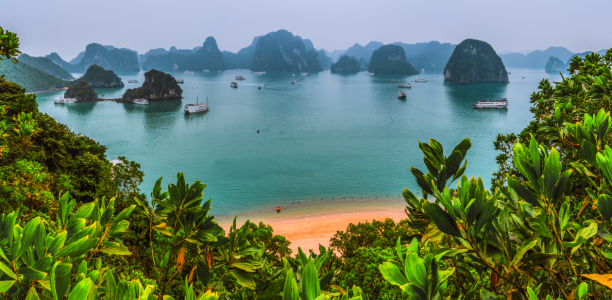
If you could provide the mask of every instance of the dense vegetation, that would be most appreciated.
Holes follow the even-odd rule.
[[[381,47],[374,51],[370,60],[368,68],[368,71],[377,74],[400,74],[415,75],[420,73],[406,60],[406,56],[403,48],[399,46],[390,44]]]
[[[147,200],[138,188],[143,176],[138,164],[124,160],[113,166],[104,157],[105,148],[87,137],[73,133],[38,110],[35,95],[26,95],[21,87],[0,77],[0,293],[7,299],[286,299],[484,299],[611,299],[610,276],[612,265],[612,118],[610,114],[612,94],[612,48],[603,56],[595,54],[574,58],[569,68],[571,75],[554,86],[544,79],[532,97],[534,120],[518,135],[500,135],[494,145],[502,151],[492,191],[486,190],[482,179],[463,176],[468,164],[465,158],[472,144],[468,137],[448,152],[437,140],[417,144],[423,153],[426,172],[410,167],[423,196],[420,200],[411,190],[404,189],[407,218],[398,223],[388,220],[352,225],[332,238],[329,250],[321,246],[317,253],[300,251],[292,257],[286,239],[274,235],[271,226],[247,222],[224,231],[210,214],[211,200],[203,201],[204,184],[199,181],[189,184],[180,172],[164,191],[160,177]],[[0,57],[14,59],[15,44],[6,44],[0,38]]]
[[[99,66],[94,64],[88,68],[86,72],[80,79],[86,82],[92,87],[97,88],[122,87],[125,85],[118,76],[111,70],[106,70]]]
[[[149,55],[142,68],[146,70],[154,69],[168,71],[182,71],[189,70],[193,71],[212,70],[225,70],[226,66],[223,59],[223,55],[218,48],[216,41],[213,37],[208,37],[203,44],[202,48],[192,54],[184,54],[173,52],[160,55]]]
[[[9,81],[14,82],[25,88],[27,92],[32,92],[36,91],[49,90],[63,88],[71,84],[70,83],[54,76],[46,73],[34,67],[28,65],[22,62],[14,63],[5,63],[0,64],[0,75],[4,76]]]
[[[360,67],[359,63],[355,57],[351,57],[344,55],[335,63],[331,65],[330,70],[332,73],[337,72],[351,73],[355,73],[360,71]]]
[[[94,91],[92,86],[89,85],[86,81],[82,80],[78,80],[75,84],[69,87],[64,94],[64,98],[74,98],[80,101],[85,100],[94,100],[99,99],[97,95]]]
[[[19,57],[19,61],[28,65],[36,68],[46,73],[54,76],[60,79],[67,80],[73,80],[74,78],[73,76],[60,66],[56,64],[48,58],[44,57],[32,57],[26,54],[21,54]]]
[[[507,72],[501,59],[496,53],[494,49],[487,43],[483,41],[471,39],[466,39],[456,46],[444,69],[444,79],[447,81],[464,84],[474,83],[493,82],[505,83],[509,82]]]
[[[144,74],[145,76],[145,81],[140,88],[130,89],[126,90],[123,96],[123,100],[130,101],[136,99],[159,100],[165,100],[182,99],[182,90],[174,77],[161,71],[151,70]]]
[[[299,37],[285,30],[278,31],[269,33],[259,39],[255,50],[251,67],[251,71],[277,71],[300,72],[304,71],[309,72],[323,70],[319,64],[318,53],[312,48],[306,48],[304,41]]]

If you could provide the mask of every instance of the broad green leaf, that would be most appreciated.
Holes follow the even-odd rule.
[[[12,270],[12,269],[8,267],[8,266],[1,262],[0,263],[0,269],[3,273],[16,280],[17,280],[17,276],[16,275]]]
[[[136,206],[137,205],[131,205],[131,206],[127,208],[122,211],[114,218],[113,223],[117,223],[120,222],[128,217],[132,213]]]
[[[597,206],[598,210],[602,216],[606,221],[610,221],[612,218],[612,197],[606,194],[600,194],[598,198]]]
[[[383,264],[379,265],[379,269],[384,279],[390,283],[401,287],[408,284],[409,282],[396,265],[390,262],[384,262]]]
[[[302,272],[301,285],[302,283],[302,300],[313,300],[321,294],[320,287],[317,270],[313,262],[309,261],[305,267]]]
[[[405,265],[405,271],[406,277],[409,283],[413,284],[420,289],[425,293],[429,292],[428,291],[428,277],[427,270],[423,262],[416,253],[407,253]]]
[[[232,276],[236,279],[239,284],[245,287],[250,289],[254,289],[255,287],[255,283],[252,277],[248,272],[238,269],[233,269],[229,271]]]
[[[43,272],[27,267],[21,267],[18,271],[19,274],[24,276],[24,280],[40,280],[44,279],[47,275],[47,273]]]
[[[532,217],[534,218],[528,218],[528,221],[529,225],[538,235],[549,238],[553,238],[549,230],[546,225],[541,219],[537,217]]]
[[[25,300],[40,300],[40,298],[39,298],[35,288],[31,286],[26,296]]]
[[[409,297],[409,299],[414,300],[428,300],[427,296],[426,292],[425,292],[415,285],[413,284],[407,284],[400,287]]]
[[[447,234],[457,237],[461,237],[461,233],[458,228],[456,223],[455,223],[450,215],[442,209],[439,205],[432,203],[424,203],[423,207],[425,212],[429,218],[433,221],[440,231]]]
[[[526,252],[535,246],[537,242],[537,238],[533,238],[531,239],[525,240],[518,249],[512,261],[512,265],[516,265],[517,263],[521,261]]]
[[[81,280],[72,290],[69,295],[68,300],[80,300],[87,299],[89,295],[91,290],[91,286],[94,285],[92,281],[88,278]]]
[[[17,281],[15,280],[8,280],[6,281],[0,281],[0,293],[4,293],[10,289]]]
[[[92,212],[94,208],[94,202],[90,202],[83,205],[70,217],[73,218],[78,218],[87,219],[90,215]]]

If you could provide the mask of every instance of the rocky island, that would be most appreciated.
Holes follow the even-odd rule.
[[[74,98],[80,101],[89,100],[97,100],[98,98],[97,94],[96,94],[91,86],[87,84],[87,82],[83,80],[79,80],[77,83],[69,87],[64,94],[64,98]]]
[[[78,71],[85,72],[90,66],[95,64],[107,70],[111,70],[117,72],[138,72],[140,69],[136,52],[128,49],[110,48],[113,50],[107,50],[111,47],[101,45],[96,43],[92,43],[87,46],[84,55],[78,64],[74,65],[76,70],[67,70],[75,72]]]
[[[193,71],[212,70],[210,71],[225,70],[226,68],[223,56],[217,45],[216,40],[212,37],[208,37],[203,44],[203,46],[193,54],[182,53],[182,54],[176,51],[161,55],[149,55],[143,65],[143,69],[148,70],[152,69],[170,71],[183,71],[188,70]]]
[[[126,90],[122,98],[125,101],[131,101],[135,99],[160,100],[167,100],[182,99],[182,90],[176,81],[175,78],[168,74],[153,69],[145,73],[145,81],[140,88]]]
[[[368,68],[369,72],[377,74],[398,74],[415,75],[420,73],[406,60],[405,50],[400,46],[389,44],[379,48],[373,52]]]
[[[269,33],[258,40],[254,54],[251,69],[253,71],[275,71],[302,72],[323,71],[319,63],[318,54],[314,48],[306,48],[303,39],[285,30],[278,31]]]
[[[124,87],[124,84],[118,76],[114,72],[110,70],[106,70],[99,66],[94,64],[88,68],[84,76],[81,77],[80,80],[84,80],[88,85],[94,88],[103,88]]]
[[[333,73],[337,72],[340,73],[355,73],[360,71],[360,67],[359,63],[355,57],[351,57],[344,55],[335,63],[331,65],[330,70]]]
[[[494,49],[487,43],[483,41],[472,39],[467,39],[457,45],[447,63],[443,73],[445,81],[448,81],[462,84],[479,83],[509,83],[506,69],[501,59],[496,53]]]
[[[552,56],[551,56],[548,61],[545,67],[545,71],[548,73],[554,73],[563,72],[567,70],[567,66],[563,61],[556,57]]]

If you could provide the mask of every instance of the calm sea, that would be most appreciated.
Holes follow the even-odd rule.
[[[493,142],[497,134],[519,132],[531,120],[529,97],[543,77],[559,82],[560,75],[525,69],[510,69],[510,84],[479,84],[465,85],[445,84],[441,73],[431,71],[426,73],[427,83],[412,82],[412,89],[405,89],[407,100],[399,100],[397,83],[412,81],[419,76],[367,76],[364,72],[349,75],[335,74],[326,71],[304,76],[288,73],[268,73],[264,75],[253,75],[246,71],[241,74],[248,80],[238,82],[239,88],[229,88],[237,72],[231,69],[220,75],[215,73],[171,74],[184,80],[182,100],[154,102],[147,106],[109,102],[81,103],[65,105],[53,104],[53,98],[63,95],[63,91],[38,93],[39,108],[78,133],[83,133],[108,147],[108,160],[124,156],[141,164],[146,178],[140,189],[149,194],[155,181],[163,175],[165,185],[175,181],[176,172],[185,172],[188,183],[199,179],[206,184],[205,199],[213,198],[214,214],[222,216],[248,211],[267,210],[282,205],[305,201],[336,198],[397,197],[405,187],[420,192],[410,172],[410,165],[425,170],[418,142],[433,138],[441,142],[447,155],[463,138],[470,137],[473,145],[467,156],[469,163],[466,176],[481,176],[487,185],[496,167]],[[118,74],[126,84],[125,88],[95,89],[102,98],[119,98],[127,88],[139,87],[144,80],[144,72],[130,74]],[[509,101],[509,109],[476,110],[471,108],[472,103],[491,96],[495,98],[506,97]],[[208,101],[211,110],[206,114],[184,115],[183,108],[185,104],[196,102],[196,96],[201,101]],[[138,79],[139,83],[126,83],[130,79]]]

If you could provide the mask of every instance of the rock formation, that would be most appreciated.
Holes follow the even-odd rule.
[[[345,55],[340,58],[337,62],[331,65],[330,71],[333,73],[337,72],[340,73],[355,73],[360,71],[360,68],[359,63],[355,57],[350,57]]]
[[[363,58],[359,58],[359,60],[358,61],[360,70],[367,70],[369,65],[367,61]]]
[[[99,98],[91,86],[87,84],[87,82],[83,80],[79,80],[77,83],[69,87],[64,94],[64,98],[75,98],[80,101],[87,100],[95,100]]]
[[[73,80],[74,78],[69,72],[64,69],[59,65],[55,63],[50,59],[46,57],[32,57],[26,54],[21,54],[18,58],[19,62],[21,62],[38,69],[46,73],[54,76],[60,79],[67,80]]]
[[[147,70],[152,69],[168,71],[183,71],[188,70],[192,71],[213,70],[225,70],[226,68],[222,54],[218,48],[216,41],[213,37],[208,37],[203,44],[202,48],[192,54],[185,52],[190,50],[176,50],[162,55],[150,55],[148,57],[143,65],[143,69]]]
[[[63,60],[57,53],[53,52],[51,54],[44,56],[49,59],[54,63],[58,65],[68,72],[82,72],[83,70],[78,66],[72,64]]]
[[[411,64],[407,62],[404,49],[400,46],[390,44],[381,47],[374,51],[370,60],[368,71],[377,74],[400,74],[415,75],[419,73]]]
[[[114,72],[110,70],[106,70],[101,67],[97,65],[91,65],[87,70],[84,76],[79,79],[85,81],[90,86],[94,88],[105,88],[120,87],[124,87],[124,84],[118,76]]]
[[[323,69],[327,69],[331,67],[333,63],[333,59],[327,56],[325,52],[325,50],[319,50],[318,52],[318,56],[319,64]]]
[[[128,101],[136,99],[159,100],[167,100],[182,99],[182,90],[176,81],[176,79],[170,75],[153,69],[145,73],[145,81],[140,88],[126,90],[122,98],[123,100]]]
[[[234,53],[227,51],[223,51],[223,55],[224,61],[228,69],[251,69],[253,58],[256,48],[258,40],[264,36],[256,36],[253,40],[250,46],[243,48],[236,53]]]
[[[545,71],[549,73],[554,73],[565,72],[567,68],[567,66],[563,61],[556,57],[552,56],[551,56],[548,61],[545,67]]]
[[[483,83],[487,82],[491,83],[509,83],[507,72],[501,59],[496,53],[494,49],[487,43],[483,41],[471,39],[466,39],[459,44],[453,52],[444,70],[444,77],[446,81],[464,84],[475,83]]]
[[[103,46],[99,44],[93,43],[87,46],[84,56],[76,66],[82,71],[86,71],[90,66],[95,64],[107,70],[111,70],[117,72],[138,72],[140,69],[136,52],[128,49],[122,49],[114,48],[111,50],[106,49],[109,46]]]
[[[355,44],[344,52],[343,55],[352,56],[356,57],[357,59],[362,58],[368,62],[368,64],[374,51],[383,46],[384,46],[384,44],[380,42],[373,41],[364,46],[359,45],[361,44]]]
[[[285,30],[281,30],[267,34],[258,40],[256,49],[253,58],[253,62],[251,68],[252,71],[277,71],[302,72],[321,71],[322,69],[318,60],[318,53],[313,49],[307,49],[302,39]]]

